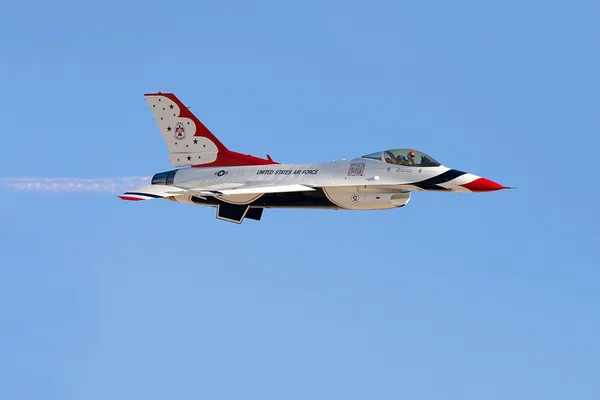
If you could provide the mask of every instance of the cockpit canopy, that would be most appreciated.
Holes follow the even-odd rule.
[[[441,165],[441,164],[429,156],[419,151],[411,149],[393,149],[374,153],[361,157],[371,159],[372,159],[392,164],[407,166],[424,167],[436,167]]]

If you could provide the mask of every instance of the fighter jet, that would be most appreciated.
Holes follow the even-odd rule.
[[[444,166],[429,155],[415,149],[388,149],[350,159],[309,164],[287,164],[276,162],[267,154],[265,159],[229,150],[173,93],[158,92],[144,95],[169,150],[169,159],[174,169],[153,175],[151,182],[119,196],[123,200],[138,201],[152,199],[164,199],[176,202],[215,207],[217,219],[237,223],[250,219],[260,221],[265,208],[292,208],[363,210],[379,210],[404,207],[409,201],[412,192],[421,191],[466,193],[495,191],[509,188],[485,178]]]

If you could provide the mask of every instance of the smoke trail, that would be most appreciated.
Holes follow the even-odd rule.
[[[115,193],[122,192],[133,189],[140,185],[150,183],[150,177],[123,177],[101,178],[35,178],[15,177],[13,178],[4,178],[4,188],[8,190],[29,191],[54,192],[71,192],[106,193]]]

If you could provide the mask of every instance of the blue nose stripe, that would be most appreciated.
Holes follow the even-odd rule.
[[[441,174],[422,181],[413,183],[413,185],[425,190],[438,190],[447,191],[451,189],[449,189],[439,186],[440,184],[445,183],[466,174],[466,172],[460,171],[455,169],[451,169]]]

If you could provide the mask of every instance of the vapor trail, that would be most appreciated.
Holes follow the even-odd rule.
[[[4,178],[4,188],[8,190],[51,192],[76,192],[115,193],[130,190],[140,185],[145,184],[150,182],[151,177],[121,177],[99,178],[70,178],[66,177],[52,178],[38,178],[15,177],[11,178]]]

